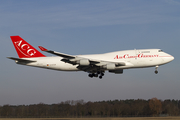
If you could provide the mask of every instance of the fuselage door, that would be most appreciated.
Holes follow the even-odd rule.
[[[135,56],[138,56],[135,58],[137,61],[138,58],[139,53],[140,55],[140,51],[136,49],[135,50]]]

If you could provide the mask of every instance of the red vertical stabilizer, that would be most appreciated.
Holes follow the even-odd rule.
[[[18,54],[19,58],[25,58],[40,57],[47,57],[41,53],[32,46],[19,36],[10,36],[11,39],[16,50]]]

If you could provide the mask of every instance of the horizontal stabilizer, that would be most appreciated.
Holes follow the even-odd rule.
[[[36,62],[36,61],[24,59],[20,58],[8,57],[7,58],[17,61],[15,62],[20,62],[27,63]]]

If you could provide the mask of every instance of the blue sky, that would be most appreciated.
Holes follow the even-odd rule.
[[[1,42],[0,47],[1,51],[0,60],[0,105],[9,104],[17,105],[26,104],[36,104],[41,102],[50,104],[68,100],[78,100],[82,99],[86,101],[96,101],[122,99],[149,99],[155,97],[159,99],[180,99],[179,93],[180,89],[180,81],[179,77],[180,63],[179,50],[180,40],[180,2],[177,0],[153,0],[149,1],[139,0],[112,0],[93,0],[89,1],[79,0],[37,0],[39,1],[31,0],[0,0],[0,40]],[[159,48],[174,56],[175,60],[168,64],[159,67],[159,74],[155,75],[154,72],[155,68],[148,68],[124,70],[124,74],[117,75],[107,72],[102,80],[87,77],[88,74],[84,72],[66,72],[49,70],[18,65],[5,57],[18,57],[9,36],[19,35],[36,48],[40,45],[53,50],[73,55],[78,54],[88,54],[103,53],[131,49]],[[52,56],[44,52],[43,54]]]

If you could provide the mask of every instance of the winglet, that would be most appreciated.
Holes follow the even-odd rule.
[[[41,46],[37,46],[39,47],[41,51],[49,51],[47,49]]]

